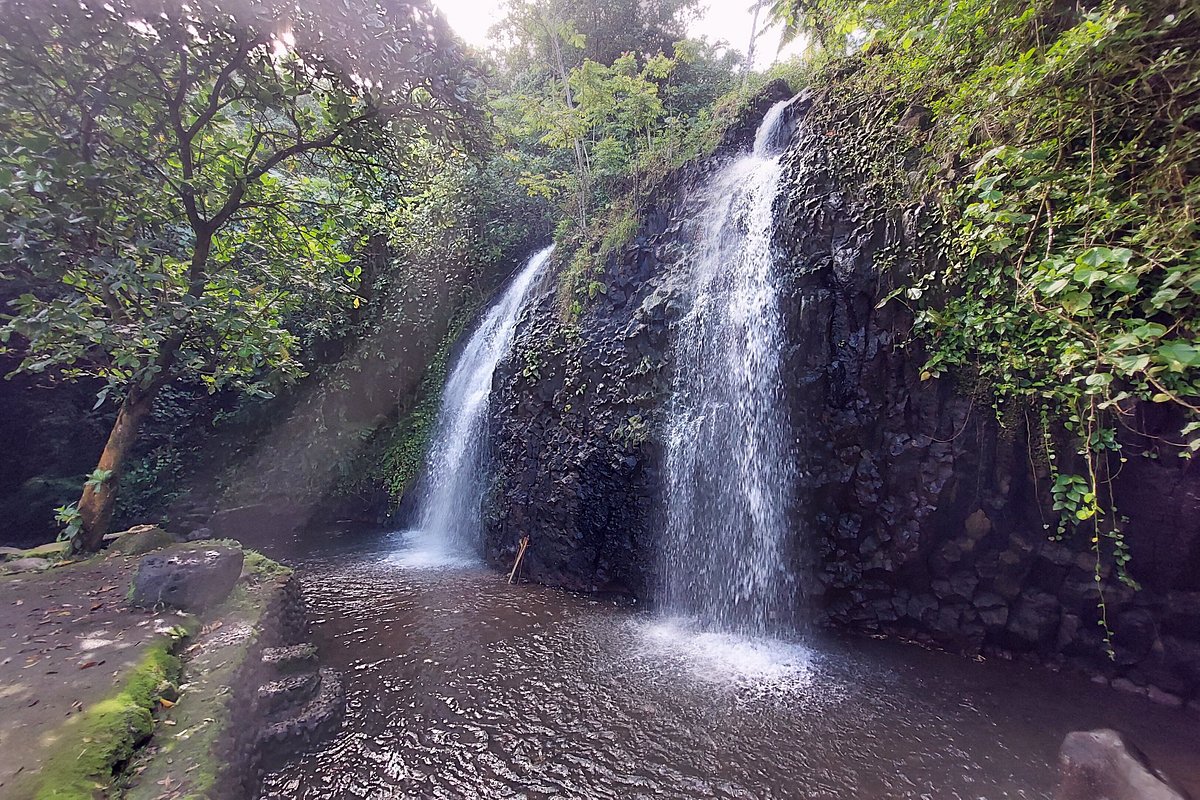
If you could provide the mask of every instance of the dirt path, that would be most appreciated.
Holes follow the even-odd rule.
[[[119,691],[123,675],[143,658],[150,645],[161,640],[178,619],[173,612],[153,613],[130,606],[125,596],[139,558],[115,556],[50,569],[42,573],[24,573],[0,577],[0,721],[0,800],[19,797],[16,787],[39,769],[46,750],[62,737],[79,713]]]

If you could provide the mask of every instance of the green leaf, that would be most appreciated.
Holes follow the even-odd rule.
[[[1142,354],[1140,355],[1129,355],[1116,357],[1111,360],[1114,365],[1125,374],[1130,374],[1144,371],[1149,365],[1151,360],[1149,355]]]
[[[1043,293],[1048,296],[1054,296],[1060,293],[1070,285],[1070,280],[1066,278],[1061,278],[1051,282],[1042,289]]]
[[[1091,306],[1093,299],[1092,295],[1088,292],[1070,292],[1064,296],[1060,302],[1065,310],[1072,314],[1079,314],[1087,309]]]
[[[1078,259],[1079,263],[1086,266],[1097,268],[1103,265],[1112,259],[1112,251],[1106,247],[1093,247],[1083,253]]]
[[[1200,366],[1200,349],[1189,343],[1181,341],[1174,341],[1161,346],[1156,350],[1156,354],[1173,372],[1182,372],[1190,368]]]
[[[1126,294],[1131,294],[1136,292],[1138,287],[1138,277],[1135,273],[1124,272],[1126,273],[1107,274],[1104,279],[1106,284],[1113,289]]]

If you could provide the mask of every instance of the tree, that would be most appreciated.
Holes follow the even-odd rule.
[[[117,483],[141,424],[162,387],[183,376],[202,380],[213,390],[231,383],[259,393],[302,372],[291,335],[282,324],[304,292],[352,294],[356,273],[344,267],[354,244],[342,235],[354,188],[337,182],[335,164],[380,164],[404,154],[403,141],[423,132],[460,138],[474,129],[473,73],[443,22],[423,0],[305,4],[250,0],[230,4],[141,0],[13,0],[0,3],[0,70],[7,78],[0,92],[0,264],[36,288],[16,300],[0,339],[22,356],[19,371],[59,371],[64,378],[94,376],[105,381],[97,403],[118,403],[114,427],[76,508],[63,510],[76,549],[97,549],[113,515]]]
[[[586,58],[608,66],[628,51],[645,59],[661,53],[671,54],[675,43],[686,38],[687,22],[697,14],[700,0],[541,0],[506,0],[504,18],[495,31],[506,45],[502,53],[509,71],[544,73],[552,68],[561,74],[581,65]],[[556,63],[561,58],[561,71]]]
[[[834,5],[826,3],[821,0],[770,0],[769,14],[772,24],[782,25],[782,32],[779,44],[780,50],[801,36],[808,36],[810,41],[822,50],[836,50],[843,48],[846,34],[855,27],[858,7]],[[756,20],[758,11],[765,3],[757,3],[755,7]]]

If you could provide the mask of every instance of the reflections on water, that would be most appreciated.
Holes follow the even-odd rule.
[[[288,560],[300,566],[322,656],[345,673],[350,707],[344,729],[320,751],[297,757],[267,777],[263,796],[294,798],[640,798],[1050,798],[1053,789],[1055,756],[1062,736],[1070,730],[1120,724],[1160,765],[1184,778],[1200,749],[1194,717],[1071,678],[1011,664],[984,664],[888,643],[858,639],[805,644],[693,631],[686,623],[655,618],[624,605],[532,586],[508,586],[503,576],[477,567],[413,569],[394,535],[364,546],[327,543],[323,551]]]

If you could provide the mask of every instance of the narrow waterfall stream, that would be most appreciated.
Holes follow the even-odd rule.
[[[455,362],[444,388],[431,447],[427,455],[415,529],[407,536],[398,560],[410,566],[451,565],[476,561],[478,557],[481,506],[485,484],[483,472],[488,400],[496,367],[511,348],[518,319],[538,275],[552,254],[552,246],[533,254],[483,318]]]
[[[759,127],[752,151],[725,166],[704,188],[703,212],[695,222],[690,309],[676,332],[676,375],[667,442],[667,526],[663,549],[664,607],[668,613],[689,618],[708,628],[752,635],[788,630],[795,580],[791,567],[787,521],[792,468],[787,449],[790,438],[781,377],[783,326],[771,240],[788,101],[773,106]]]

